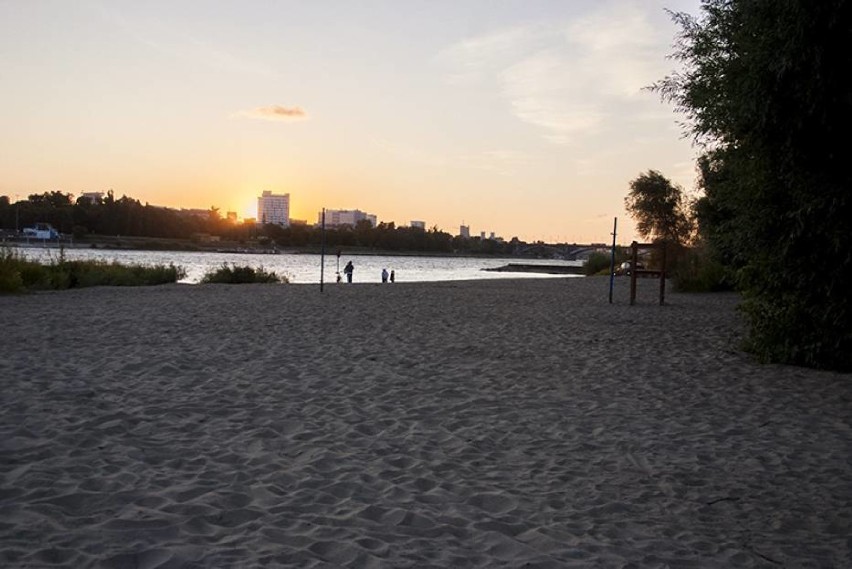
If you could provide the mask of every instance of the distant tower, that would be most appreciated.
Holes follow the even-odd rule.
[[[289,226],[289,206],[290,194],[274,194],[269,191],[263,191],[262,195],[258,198],[257,217],[260,223],[280,225],[284,227]]]
[[[459,229],[459,236],[463,238],[470,238],[470,227],[465,225],[461,225]]]

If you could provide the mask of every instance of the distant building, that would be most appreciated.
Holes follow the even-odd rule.
[[[262,195],[258,198],[257,214],[259,222],[263,224],[273,224],[285,227],[289,226],[289,216],[290,194],[274,194],[270,191],[263,191]]]
[[[459,229],[459,236],[463,238],[470,238],[470,227],[465,225],[461,225]]]
[[[101,203],[104,197],[104,192],[82,192],[78,200],[83,200],[87,201],[91,204],[96,204]]]
[[[412,220],[410,223],[410,227],[413,228],[425,230],[426,229],[426,225],[425,221],[416,221]]]
[[[325,223],[327,227],[344,226],[342,225],[356,226],[358,222],[366,220],[370,222],[371,226],[376,227],[377,223],[377,217],[359,210],[331,210],[327,209],[325,212]],[[322,212],[319,211],[317,224],[320,225],[322,222]]]
[[[495,232],[490,232],[489,239],[491,240],[495,240],[496,238]]]
[[[487,232],[483,231],[480,234],[481,241],[486,239],[486,233]]]
[[[237,212],[229,211],[228,211],[226,215],[226,218],[229,223],[236,224],[238,220]]]

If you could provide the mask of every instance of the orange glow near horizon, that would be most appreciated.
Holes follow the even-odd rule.
[[[631,242],[635,230],[623,207],[630,181],[652,168],[689,191],[694,187],[696,153],[683,135],[671,107],[643,88],[672,73],[671,46],[678,29],[664,9],[697,14],[701,0],[594,1],[532,3],[434,2],[426,12],[413,3],[323,3],[219,3],[200,20],[188,5],[162,2],[0,2],[0,53],[14,53],[0,75],[3,97],[0,107],[0,194],[16,199],[57,189],[70,194],[103,190],[162,207],[233,211],[243,219],[257,217],[256,201],[264,190],[290,194],[290,218],[315,223],[320,209],[358,209],[403,227],[415,219],[455,235],[463,222],[472,231],[528,241],[609,242],[613,216],[619,218],[619,242]]]

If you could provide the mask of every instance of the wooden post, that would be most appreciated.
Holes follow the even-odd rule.
[[[630,284],[630,305],[634,305],[636,300],[637,276],[638,254],[638,243],[634,240],[631,245],[631,249]]]
[[[667,248],[666,243],[664,240],[661,245],[662,248],[660,278],[660,289],[659,304],[662,306],[665,300],[665,281],[666,277],[667,255]]]

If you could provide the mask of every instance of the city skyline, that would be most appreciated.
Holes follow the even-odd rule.
[[[0,1],[1,125],[6,136],[0,142],[0,194],[21,199],[30,193],[108,191],[166,207],[219,209],[255,218],[257,197],[263,191],[297,196],[289,217],[310,220],[323,206],[376,212],[381,219],[401,224],[418,218],[453,234],[462,224],[529,241],[564,242],[607,242],[615,216],[619,219],[619,242],[636,237],[623,203],[631,180],[649,169],[657,170],[689,192],[694,188],[694,149],[682,133],[674,110],[645,88],[673,71],[672,48],[677,28],[663,8],[698,14],[699,0],[583,2],[411,2],[369,1],[356,6],[334,1],[313,3],[149,2],[82,0],[77,3]]]

